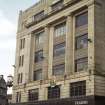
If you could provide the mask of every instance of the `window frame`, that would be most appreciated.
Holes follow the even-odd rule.
[[[41,31],[35,34],[35,42],[36,46],[37,46],[44,43],[44,40],[43,40],[45,33],[44,29],[43,31]]]
[[[37,69],[39,70],[35,70],[33,74],[34,75],[33,78],[34,81],[42,80],[42,69]],[[41,73],[38,75],[41,75],[41,78],[37,77],[39,78],[36,78],[37,76],[36,77],[37,73]]]
[[[76,50],[83,49],[88,47],[88,33],[85,33],[85,34],[78,36],[75,38],[76,41],[75,41],[75,48]],[[83,44],[79,43],[80,42],[83,41]],[[84,44],[84,41],[87,41],[86,43]],[[85,38],[83,39],[84,36]],[[86,37],[85,36],[86,36]]]
[[[82,57],[84,58],[80,58],[76,60],[75,61],[75,72],[79,72],[84,71],[85,68],[87,69],[88,67],[88,57]],[[78,65],[82,64],[80,65],[82,65],[82,69],[78,69]],[[83,66],[83,64],[84,64],[87,63],[87,65]],[[85,67],[85,66],[86,66],[87,67]]]
[[[34,21],[38,21],[42,19],[45,15],[44,10],[43,10],[39,12],[34,15],[33,18]]]
[[[22,102],[21,101],[21,92],[16,92],[16,103]]]
[[[60,85],[56,85],[55,87],[48,87],[48,99],[56,99],[60,98],[61,92],[61,90]]]
[[[21,38],[23,39],[20,39],[20,50],[24,49],[25,47],[25,38]]]
[[[61,75],[64,75],[65,72],[65,63],[62,63],[63,64],[55,65],[55,66],[53,66],[53,68],[52,68],[52,75],[54,75],[54,76],[61,76]],[[61,72],[58,73],[58,71],[62,71],[62,73]],[[61,68],[64,68],[64,69],[61,69]],[[63,71],[62,70],[63,70]],[[56,72],[56,73],[55,73]]]
[[[54,36],[57,37],[63,36],[66,35],[66,22],[65,21],[63,22],[58,24],[54,26]]]
[[[19,67],[22,67],[24,64],[24,55],[20,55],[22,56],[19,56]]]
[[[85,11],[83,11],[75,15],[75,27],[77,28],[88,24],[88,12],[87,10]],[[85,24],[84,22],[82,23],[83,22],[79,22],[83,24],[78,25],[77,19],[78,17],[84,15],[82,14],[86,14],[87,16],[87,18]]]
[[[35,54],[34,62],[37,63],[43,61],[43,54],[43,50],[38,50],[40,51],[36,51]],[[42,54],[40,54],[41,52]],[[40,55],[42,56],[39,56]]]
[[[39,97],[39,89],[30,89],[32,90],[28,90],[28,101],[31,102],[38,101]]]
[[[18,84],[22,83],[23,79],[23,73],[19,73],[18,76],[17,82]]]
[[[77,97],[86,96],[86,80],[82,81],[81,81],[70,83],[70,97]]]
[[[53,57],[57,57],[58,56],[66,54],[65,53],[66,42],[61,42],[63,43],[60,43],[56,45],[53,46]],[[64,49],[64,50],[63,51],[63,49]],[[60,53],[61,52],[63,53]]]
[[[52,3],[51,8],[52,11],[56,11],[61,9],[62,8],[64,4],[63,5],[64,1],[65,0],[59,0],[56,2]]]

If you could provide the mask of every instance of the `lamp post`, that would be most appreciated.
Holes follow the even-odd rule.
[[[4,105],[8,104],[7,94],[7,90],[8,86],[9,88],[13,86],[13,76],[11,75],[10,74],[7,78],[7,82],[5,81],[3,75],[0,75],[0,105]]]
[[[13,86],[13,76],[11,75],[10,74],[7,78],[7,87],[9,87],[9,88]]]

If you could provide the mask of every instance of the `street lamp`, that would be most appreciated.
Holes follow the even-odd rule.
[[[7,87],[9,87],[9,88],[13,86],[13,76],[11,75],[10,74],[7,78]]]

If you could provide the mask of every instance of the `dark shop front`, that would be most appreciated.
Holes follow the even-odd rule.
[[[87,96],[89,97],[85,97],[73,98],[59,99],[48,100],[46,101],[37,101],[33,102],[21,103],[11,104],[14,105],[105,105],[105,97],[95,96],[96,97],[92,96]]]

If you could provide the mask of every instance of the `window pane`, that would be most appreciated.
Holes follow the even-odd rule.
[[[87,12],[82,14],[81,14],[77,16],[76,17],[76,27],[82,26],[88,24],[88,13]]]
[[[23,49],[25,46],[25,38],[21,39],[20,40],[20,49]]]
[[[19,83],[17,84],[22,83],[23,75],[23,73],[19,73],[18,76],[17,83]]]
[[[75,61],[75,72],[80,72],[78,71],[86,70],[88,67],[88,58],[86,57],[87,58],[82,58]]]
[[[57,65],[53,67],[53,75],[56,75],[54,76],[59,75],[63,75],[65,71],[65,64],[59,64],[61,65]]]
[[[42,44],[43,42],[44,32],[39,32],[41,33],[36,34],[36,45]]]
[[[70,96],[72,97],[85,96],[86,94],[86,81],[82,81],[78,82],[72,83],[70,85]]]
[[[60,98],[60,86],[57,86],[53,87],[49,87],[48,90],[48,99]]]
[[[54,46],[54,56],[58,56],[64,54],[65,54],[65,42]]]
[[[21,92],[17,92],[16,95],[16,100],[17,104],[19,102],[21,102]]]
[[[60,24],[56,26],[55,27],[55,36],[58,37],[66,34],[66,23],[61,23],[63,24]]]
[[[29,90],[28,100],[31,101],[33,101],[38,100],[38,96],[39,94],[38,89],[31,89],[33,90]]]
[[[63,0],[60,0],[60,1],[56,3],[51,6],[52,7],[52,11],[56,11],[62,8],[63,6]]]
[[[43,60],[43,50],[39,50],[41,51],[35,52],[35,62],[38,62]]]
[[[35,71],[34,72],[34,81],[39,80],[43,79],[42,78],[42,69],[40,69]]]
[[[41,20],[44,16],[44,11],[42,11],[40,12],[35,15],[34,16],[34,21],[36,21]]]
[[[88,34],[87,34],[80,36],[76,38],[76,49],[78,49],[87,48],[88,46]]]

